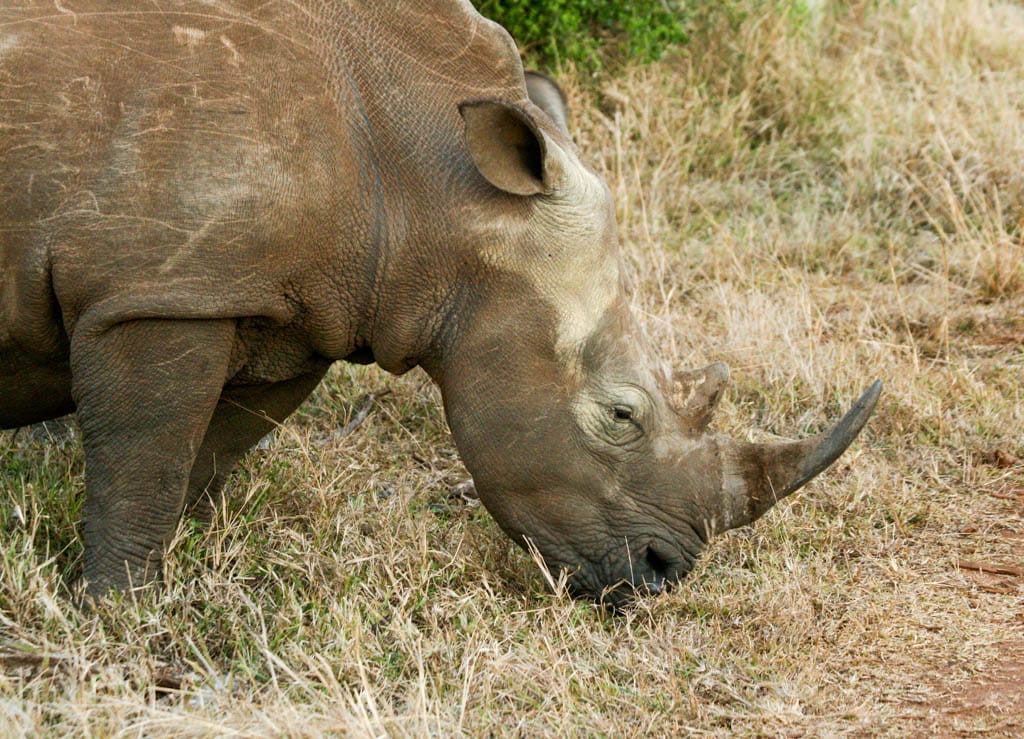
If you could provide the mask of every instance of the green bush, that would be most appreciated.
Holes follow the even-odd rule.
[[[564,61],[571,61],[584,70],[595,71],[609,63],[630,59],[649,61],[659,58],[670,45],[686,41],[686,32],[683,9],[677,0],[508,0],[477,0],[476,5],[480,12],[505,26],[532,61],[547,67],[556,67]]]

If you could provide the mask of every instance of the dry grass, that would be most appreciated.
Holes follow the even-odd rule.
[[[232,498],[208,532],[182,526],[167,565],[173,585],[164,593],[87,616],[73,610],[60,584],[80,554],[74,526],[83,483],[75,429],[0,434],[0,734],[179,735],[450,735],[907,734],[932,730],[1020,732],[1024,717],[992,710],[952,710],[951,696],[1020,658],[1024,648],[1023,580],[958,570],[958,559],[1021,565],[1024,555],[1024,13],[1017,4],[976,0],[827,4],[784,14],[752,1],[742,22],[712,17],[686,53],[657,66],[626,71],[600,93],[569,84],[580,146],[616,190],[623,241],[648,330],[667,358],[690,366],[720,358],[734,366],[734,384],[714,425],[734,435],[801,435],[820,428],[877,376],[887,389],[867,432],[830,472],[756,525],[718,540],[684,586],[617,619],[549,592],[543,572],[506,540],[483,510],[448,493],[463,475],[434,390],[421,373],[397,380],[374,370],[340,366],[267,448],[253,452],[231,484]],[[331,441],[367,392],[390,388],[357,433]]]

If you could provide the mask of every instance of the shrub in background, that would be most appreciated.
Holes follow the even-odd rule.
[[[579,68],[593,72],[609,63],[630,59],[652,61],[660,57],[669,46],[686,40],[686,17],[681,3],[673,0],[478,0],[475,7],[484,15],[500,23],[508,29],[520,46],[532,60],[547,68],[556,67],[567,60]]]

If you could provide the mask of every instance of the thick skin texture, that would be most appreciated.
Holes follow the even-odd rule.
[[[300,404],[334,360],[374,361],[395,374],[421,364],[441,386],[451,428],[485,505],[519,545],[532,540],[552,568],[567,568],[576,593],[623,602],[635,588],[656,590],[687,573],[709,534],[758,516],[798,478],[815,474],[845,448],[871,412],[877,390],[837,437],[770,448],[740,445],[704,432],[727,375],[723,364],[667,378],[638,346],[622,287],[612,202],[606,186],[579,161],[565,127],[564,96],[549,79],[531,76],[532,102],[515,47],[504,31],[458,0],[308,2],[30,0],[0,9],[0,427],[14,427],[77,411],[86,451],[85,580],[93,596],[158,579],[163,548],[185,508],[208,511],[231,468],[250,445]]]

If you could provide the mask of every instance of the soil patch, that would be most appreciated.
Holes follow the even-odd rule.
[[[959,736],[983,733],[988,736],[1020,736],[1024,731],[1024,640],[1013,640],[1000,645],[1001,655],[999,659],[975,679],[965,684],[949,687],[926,707],[924,718],[929,725],[917,736]]]

